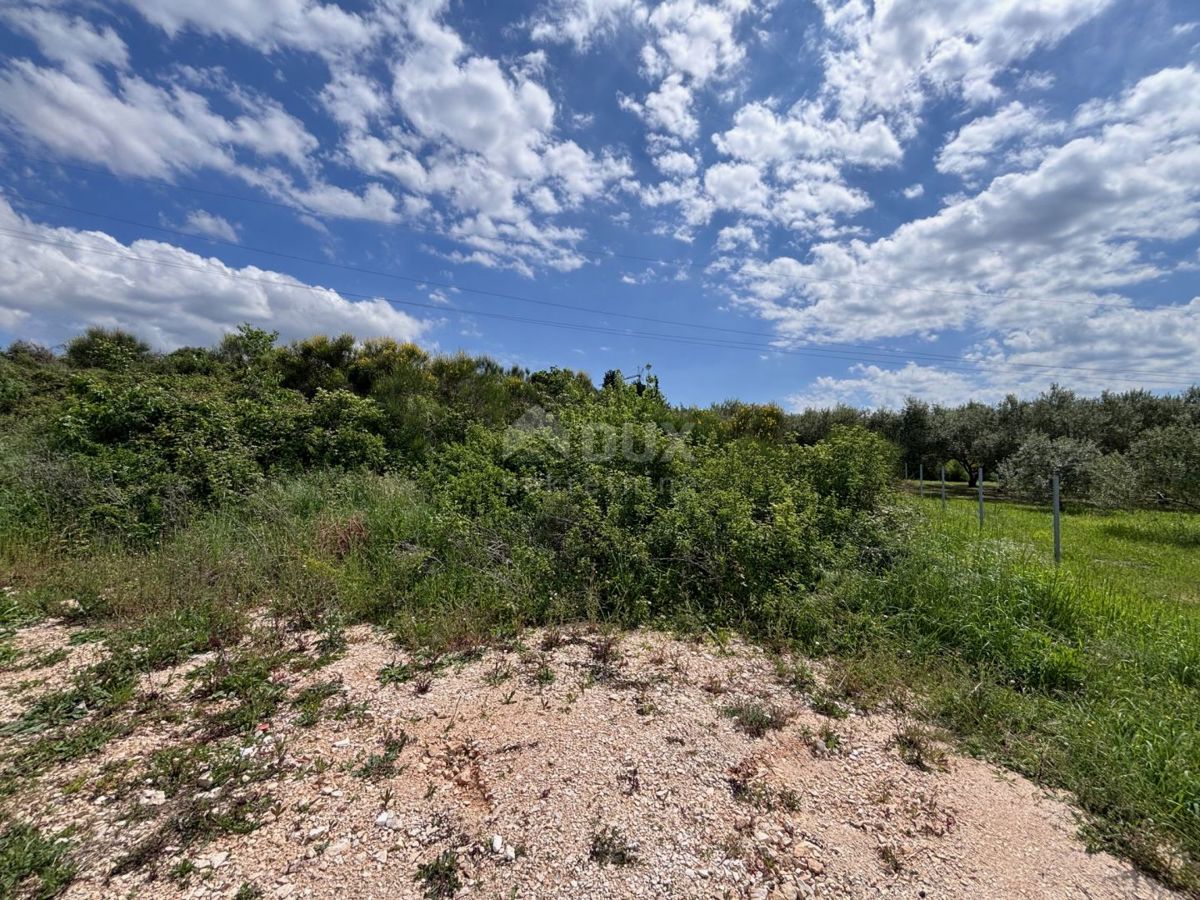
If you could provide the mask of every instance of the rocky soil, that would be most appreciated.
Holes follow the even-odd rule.
[[[215,664],[212,654],[142,677],[127,726],[97,749],[26,776],[2,801],[4,813],[68,842],[78,871],[65,897],[403,898],[408,897],[705,897],[1152,898],[1170,893],[1111,856],[1085,853],[1071,807],[1025,780],[981,762],[945,754],[928,734],[896,712],[861,714],[841,708],[806,677],[803,662],[784,667],[748,645],[684,642],[656,632],[534,631],[514,645],[423,665],[397,650],[386,637],[364,627],[349,630],[346,649],[322,666],[281,666],[269,679],[284,699],[250,729],[223,732],[211,723],[232,701],[200,692],[196,673]],[[71,643],[71,628],[45,623],[18,633],[11,642],[20,655],[0,672],[0,720],[11,723],[41,694],[60,689],[103,654],[102,643]],[[37,736],[12,732],[0,738],[0,753],[9,759]]]

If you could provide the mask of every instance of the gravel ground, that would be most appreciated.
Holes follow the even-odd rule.
[[[163,846],[139,869],[113,874],[118,862],[191,798],[167,796],[147,779],[150,755],[166,747],[204,744],[199,721],[228,701],[197,700],[187,673],[206,658],[145,678],[139,724],[89,757],[51,768],[4,801],[4,810],[52,834],[67,827],[81,871],[65,897],[419,898],[441,885],[444,896],[612,898],[625,897],[1031,897],[1146,898],[1172,895],[1110,855],[1085,853],[1070,806],[1019,777],[977,761],[925,751],[927,770],[904,761],[894,738],[911,724],[885,713],[829,718],[812,710],[811,696],[782,685],[773,662],[753,647],[686,643],[655,632],[634,632],[613,639],[595,631],[532,632],[509,651],[496,650],[399,683],[381,683],[380,670],[410,661],[383,637],[364,627],[349,630],[346,653],[321,669],[276,674],[291,696],[314,684],[336,682],[315,725],[287,702],[239,744],[245,765],[271,764],[267,778],[244,776],[246,796],[260,798],[257,829]],[[63,646],[69,655],[36,674],[59,686],[97,654],[97,644],[70,646],[63,626],[39,625],[16,636],[18,645],[42,655]],[[0,673],[0,711],[9,719],[36,693],[19,687],[31,674],[11,666]],[[440,860],[443,879],[418,877],[418,869]],[[777,716],[755,737],[753,715],[773,711]],[[11,752],[15,738],[2,737],[0,752]],[[745,727],[728,712],[740,706]]]

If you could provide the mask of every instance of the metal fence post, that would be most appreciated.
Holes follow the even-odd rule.
[[[923,499],[925,494],[924,490],[923,469],[923,462],[919,466],[919,496]]]
[[[980,528],[983,527],[985,518],[984,499],[984,470],[981,465],[978,470],[978,478],[977,482],[978,492],[978,515]]]
[[[1061,533],[1060,478],[1060,474],[1056,470],[1052,476],[1053,525],[1054,556],[1056,565],[1061,563]]]
[[[940,475],[941,479],[941,507],[943,512],[945,511],[947,502],[946,493],[945,467],[944,463],[941,467]]]

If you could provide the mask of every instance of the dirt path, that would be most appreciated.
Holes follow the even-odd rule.
[[[184,668],[145,679],[142,691],[154,691],[153,711],[97,753],[48,769],[4,801],[5,812],[51,833],[68,827],[80,870],[66,897],[327,897],[340,899],[447,896],[509,897],[1029,897],[1146,898],[1172,895],[1111,856],[1085,853],[1070,809],[1023,779],[973,760],[949,757],[939,767],[936,748],[886,714],[834,718],[814,712],[811,694],[784,687],[771,660],[739,643],[724,651],[651,633],[630,633],[614,644],[598,633],[529,633],[524,649],[494,650],[424,676],[381,637],[358,627],[342,657],[305,674],[278,673],[291,698],[318,684],[319,704],[282,705],[249,736],[232,739],[242,773],[221,788],[222,760],[212,739],[198,737],[198,717],[220,707],[222,700],[197,700]],[[194,784],[189,791],[237,791],[254,829],[245,834],[162,830],[194,797],[171,790],[176,783]],[[0,673],[5,714],[29,699],[28,671]],[[33,636],[17,637],[45,654],[68,635],[42,626]],[[924,755],[929,771],[902,760],[896,732],[909,735],[908,756]],[[46,669],[78,666],[85,645]],[[146,849],[136,865],[112,874],[133,849]],[[207,770],[181,782],[194,755]],[[181,759],[164,767],[164,748],[174,747]],[[0,751],[12,752],[19,739],[6,737]],[[43,670],[42,677],[65,683],[65,675]]]

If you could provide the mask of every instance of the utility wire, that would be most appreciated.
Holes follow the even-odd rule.
[[[451,314],[466,317],[484,317],[527,324],[591,333],[640,338],[723,349],[735,349],[809,357],[864,361],[864,354],[848,354],[841,351],[816,348],[802,350],[748,342],[635,331],[580,323],[568,323],[473,309],[465,310],[449,309],[442,305],[420,302],[265,278],[259,278],[229,271],[215,271],[211,268],[138,256],[66,241],[46,239],[11,229],[0,227],[0,233],[31,243],[72,249],[157,266],[198,272],[244,282],[306,291],[322,295],[333,294],[370,300],[382,300],[391,304],[431,310],[442,315]],[[1035,365],[1015,363],[984,364],[965,359],[955,363],[948,363],[945,367],[954,371],[999,370]],[[1190,385],[1196,377],[1188,375],[1177,381],[1166,380],[1168,373],[1142,373],[1139,379],[1116,379],[1131,384],[1155,383],[1166,386]],[[1106,374],[1123,373],[1127,370],[1097,369],[1089,370]],[[874,360],[882,362],[895,362],[895,359]],[[1057,367],[1036,366],[1052,370]]]
[[[169,189],[180,190],[216,197],[284,209],[294,213],[298,210],[325,220],[345,219],[388,225],[487,252],[504,252],[475,243],[468,238],[422,228],[406,222],[381,223],[377,220],[351,216],[332,216],[307,208],[301,203],[292,203],[180,184],[148,176],[122,175],[106,169],[56,161],[15,150],[9,150],[9,155],[51,166],[57,166],[115,179],[130,179]],[[896,282],[867,281],[811,275],[793,276],[796,281],[813,284],[831,284],[899,291],[909,291],[934,295],[982,299],[1005,302],[1049,303],[1129,310],[1131,305],[1098,299],[1033,297],[1025,295],[1002,294],[993,292],[920,287]],[[663,258],[618,252],[610,248],[595,245],[597,255],[608,257],[679,268],[705,269],[705,264],[686,258]],[[536,250],[543,253],[566,250],[582,253],[577,244],[564,248],[507,236],[494,239]],[[478,235],[480,241],[492,240],[486,236]]]
[[[394,271],[372,269],[246,245],[237,242],[99,212],[27,196],[17,191],[12,192],[25,201],[168,234],[197,239],[213,244],[288,260],[391,279],[420,286],[435,287],[549,307],[670,326],[741,335],[776,341],[781,340],[778,334],[618,312],[601,308],[557,302],[510,293],[461,286],[454,283],[405,275]],[[800,338],[784,338],[811,348],[828,347],[903,359],[919,358],[930,361],[951,362],[966,362],[972,366],[979,365],[976,361],[960,356],[834,341],[818,341]],[[1046,364],[1009,362],[1005,364],[1022,368],[1050,370],[1066,370],[1104,374],[1116,371],[1132,375],[1153,377],[1159,374],[1135,370],[1119,370]]]

